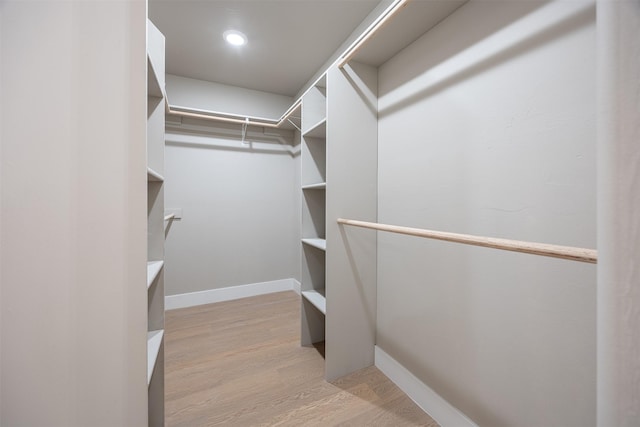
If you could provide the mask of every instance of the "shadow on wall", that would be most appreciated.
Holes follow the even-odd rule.
[[[344,68],[341,71],[344,75],[352,84],[353,88],[373,115],[378,115],[378,108],[377,87],[373,88],[369,87],[364,79],[358,73],[366,72],[366,68],[362,69],[360,64],[354,62],[351,64],[345,64]],[[374,79],[369,78],[368,81],[372,81]],[[377,79],[375,79],[375,83],[377,84]]]
[[[565,17],[533,32],[521,35],[520,39],[512,38],[507,45],[495,46],[490,53],[480,60],[461,67],[457,72],[451,73],[442,79],[429,84],[417,91],[412,91],[411,95],[380,108],[378,113],[380,118],[390,115],[434,94],[492,68],[501,63],[535,49],[591,23],[595,21],[595,2],[585,2],[585,7],[578,12]],[[500,13],[492,15],[493,20],[478,20],[472,18],[473,12],[467,9],[466,14],[461,17],[466,22],[472,19],[472,25],[460,25],[466,29],[460,32],[457,37],[444,40],[432,37],[438,48],[430,50],[428,55],[415,55],[416,59],[410,67],[406,67],[401,71],[394,69],[394,74],[400,72],[401,76],[393,80],[399,82],[409,82],[417,78],[476,44],[547,4],[546,2],[519,2],[505,4]],[[387,87],[380,90],[379,98],[393,91],[397,87]],[[456,13],[463,12],[464,7]],[[481,3],[476,7],[482,7]]]
[[[338,226],[342,242],[348,259],[350,270],[360,301],[366,301],[370,299],[370,294],[371,284],[367,284],[363,278],[359,266],[363,260],[358,258],[353,254],[364,254],[359,258],[365,258],[364,264],[368,264],[367,256],[372,256],[367,249],[368,243],[362,241],[362,236],[367,234],[376,236],[375,231],[367,230],[359,230],[352,234],[351,240],[343,225],[339,224]],[[376,331],[376,313],[368,304],[363,304],[363,308],[366,313],[367,322],[371,331]],[[352,246],[356,246],[355,253]],[[374,252],[373,257],[376,257]]]

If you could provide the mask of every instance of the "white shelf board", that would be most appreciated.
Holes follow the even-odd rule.
[[[306,299],[320,311],[324,314],[326,314],[326,305],[325,290],[323,287],[322,289],[303,291],[301,292],[302,296]]]
[[[164,92],[160,85],[156,72],[149,54],[147,54],[148,71],[147,72],[148,80],[147,85],[148,83],[147,90],[148,96],[153,96],[157,97],[164,98]]]
[[[326,241],[325,239],[315,238],[305,238],[301,240],[303,241],[302,242],[306,244],[322,250],[326,252]]]
[[[164,262],[162,261],[151,261],[147,263],[147,287],[149,288],[151,287],[163,266]]]
[[[322,190],[326,189],[326,183],[325,182],[319,183],[303,185],[302,188],[304,190],[312,190],[317,189]]]
[[[164,330],[157,330],[153,331],[149,331],[147,334],[147,338],[148,374],[148,385],[150,384],[155,365],[157,360],[161,345],[164,333]]]
[[[310,129],[305,132],[303,136],[307,137],[326,138],[326,118],[321,119],[317,124],[313,125]]]
[[[321,88],[326,88],[327,73],[326,72],[315,82],[314,86]]]
[[[163,176],[158,173],[152,169],[151,168],[147,168],[147,175],[148,181],[159,182],[163,182],[164,180]]]

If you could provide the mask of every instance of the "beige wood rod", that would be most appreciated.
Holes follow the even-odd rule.
[[[597,251],[594,249],[589,249],[548,244],[478,236],[445,232],[391,225],[339,218],[337,222],[341,224],[415,236],[471,245],[531,254],[558,258],[589,263],[597,263]]]
[[[276,128],[279,126],[277,122],[264,122],[252,121],[250,118],[248,122],[243,119],[234,118],[222,116],[205,114],[183,111],[169,110],[169,114],[203,119],[214,120],[228,123],[232,123],[243,124],[247,123],[248,125],[265,127]]]
[[[375,35],[377,31],[381,29],[387,22],[407,4],[411,0],[400,0],[388,10],[386,14],[373,25],[348,51],[344,53],[342,58],[338,61],[338,67],[343,68],[346,63],[350,61],[353,56],[357,53],[359,49],[363,47],[369,39]]]
[[[187,111],[183,111],[173,110],[168,107],[167,108],[168,113],[173,115],[184,116],[203,119],[213,120],[230,123],[243,124],[247,123],[249,125],[273,128],[279,128],[301,103],[301,100],[298,100],[288,109],[278,121],[269,122],[265,121],[255,121],[250,119],[248,121],[238,118],[229,117],[213,114],[206,114]]]

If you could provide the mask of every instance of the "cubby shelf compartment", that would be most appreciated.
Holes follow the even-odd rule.
[[[326,315],[326,305],[325,290],[324,288],[318,289],[306,291],[302,291],[302,296],[307,300],[322,313]]]
[[[166,230],[167,221],[163,221],[165,193],[164,179],[165,115],[167,103],[165,88],[165,37],[151,21],[147,20],[147,124],[146,143],[147,167],[147,338],[148,364],[147,368],[148,392],[148,427],[163,427],[165,423],[164,393],[165,379],[163,338],[164,334],[164,308],[165,289],[163,277]]]
[[[321,138],[325,138],[326,136],[326,118],[322,118],[319,122],[312,126],[309,130],[305,132],[303,136],[306,137]]]
[[[326,251],[326,241],[325,239],[315,238],[306,238],[302,239],[302,242],[310,246],[317,248],[321,250]]]
[[[150,168],[147,168],[147,177],[148,181],[153,182],[162,182],[164,181],[164,177],[157,172]]]
[[[148,332],[147,337],[147,346],[148,366],[147,364],[148,371],[147,382],[149,386],[153,373],[159,353],[163,338],[164,334],[164,330],[157,330]]]
[[[147,288],[151,287],[162,268],[165,262],[162,261],[151,261],[147,263]]]
[[[325,287],[326,241],[324,237],[326,233],[327,157],[327,111],[326,76],[322,76],[303,96],[301,114],[302,121],[300,166],[301,176],[302,227],[301,264],[302,269],[301,286],[302,301],[301,314],[301,344],[305,346],[325,340]]]
[[[321,182],[321,183],[310,184],[304,185],[302,187],[303,190],[325,190],[326,188],[326,184],[325,182]]]

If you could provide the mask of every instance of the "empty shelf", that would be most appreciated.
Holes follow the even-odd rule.
[[[306,299],[320,311],[324,314],[326,314],[326,306],[325,289],[319,289],[317,290],[302,291],[302,296]]]
[[[326,189],[326,183],[324,182],[320,183],[303,185],[302,188],[304,190],[322,189]]]
[[[148,332],[147,343],[148,367],[148,386],[150,383],[151,379],[158,356],[163,338],[164,330],[157,330]]]
[[[308,137],[325,138],[326,136],[326,118],[324,118],[304,133],[303,137]]]
[[[152,262],[147,262],[147,285],[148,289],[152,285],[159,273],[163,266],[163,261],[150,261]]]
[[[164,177],[152,169],[151,168],[147,168],[147,173],[148,181],[160,182],[164,181]]]
[[[322,250],[326,252],[326,241],[325,239],[315,238],[304,238],[306,239],[302,239],[302,242],[306,244]]]
[[[157,74],[151,58],[147,54],[147,61],[148,67],[147,74],[148,78],[147,85],[147,92],[149,96],[164,97],[163,87],[161,88]]]

